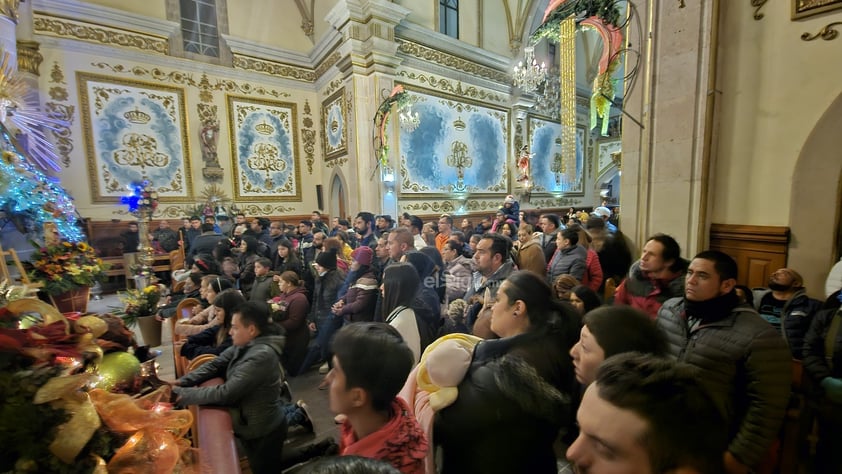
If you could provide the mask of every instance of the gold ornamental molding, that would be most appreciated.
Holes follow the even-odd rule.
[[[30,73],[39,76],[39,68],[44,58],[39,51],[40,44],[35,41],[21,40],[17,40],[17,50],[18,70],[24,72]]]
[[[240,83],[226,79],[217,79],[212,85],[205,75],[197,82],[191,74],[180,71],[166,71],[159,68],[153,68],[149,69],[138,66],[129,67],[120,64],[114,65],[103,62],[98,62],[90,64],[99,69],[121,74],[131,74],[137,78],[152,79],[159,82],[170,83],[193,87],[200,90],[200,100],[210,103],[211,99],[206,95],[213,91],[222,91],[228,93],[234,93],[246,95],[256,95],[270,96],[276,98],[286,98],[291,97],[290,93],[267,88],[249,83]]]
[[[827,25],[820,30],[815,34],[811,34],[807,31],[800,36],[803,41],[812,41],[820,38],[826,41],[834,40],[839,36],[839,32],[833,28],[837,26],[842,26],[842,22],[834,22]]]
[[[447,53],[410,41],[403,41],[399,44],[398,51],[421,60],[433,62],[443,66],[502,83],[507,83],[511,80],[507,74],[451,54]]]
[[[73,124],[75,115],[75,106],[68,102],[68,93],[65,80],[64,75],[58,63],[54,61],[50,76],[50,83],[48,94],[52,100],[45,103],[45,111],[49,117],[57,119],[62,125],[58,127],[49,129],[57,152],[61,157],[61,163],[68,169],[71,162],[70,155],[74,148],[72,139],[71,126]]]
[[[751,0],[751,7],[755,9],[753,16],[754,20],[760,20],[764,18],[765,14],[760,12],[760,11],[767,2],[769,0]]]
[[[278,205],[274,206],[273,205],[243,204],[238,201],[237,206],[239,210],[251,216],[268,216],[293,213],[297,212],[296,208]],[[176,206],[159,206],[159,212],[155,214],[156,217],[177,218],[181,218],[194,212],[195,210],[189,206]]]
[[[313,128],[314,124],[311,107],[308,100],[306,100],[303,109],[303,121],[302,136],[304,147],[305,156],[308,172],[311,176],[313,173],[313,167],[315,160],[316,130]]]
[[[572,206],[576,206],[580,205],[584,201],[580,198],[557,198],[537,199],[533,198],[530,200],[530,204],[539,208],[548,208]]]
[[[429,84],[432,87],[459,97],[467,97],[479,100],[489,100],[500,103],[507,103],[508,98],[501,95],[480,89],[474,86],[470,86],[464,88],[461,81],[453,81],[446,79],[439,79],[431,75],[417,74],[413,72],[401,71],[396,75],[425,84]]]
[[[41,34],[80,40],[107,45],[130,48],[167,55],[169,50],[167,40],[163,37],[124,30],[98,25],[90,24],[68,19],[52,17],[36,13],[33,20],[34,31]]]
[[[305,82],[314,82],[316,78],[314,70],[291,65],[278,62],[261,59],[248,56],[235,54],[233,62],[234,67],[245,70],[263,73],[279,77]]]
[[[330,68],[336,64],[339,60],[341,56],[338,51],[332,54],[323,61],[316,67],[315,71],[315,75],[316,79],[320,78]]]
[[[0,15],[10,19],[17,24],[18,23],[19,15],[18,16],[20,0],[0,0]]]

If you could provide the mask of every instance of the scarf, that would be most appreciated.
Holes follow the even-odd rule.
[[[392,415],[391,419],[379,430],[361,439],[357,439],[350,424],[346,420],[340,428],[340,455],[353,455],[382,460],[387,462],[405,474],[413,473],[424,474],[424,461],[428,448],[428,443],[422,429],[404,401],[396,397],[390,408]]]
[[[718,296],[709,300],[698,302],[685,299],[684,308],[688,320],[696,320],[701,323],[711,323],[723,319],[731,314],[732,310],[739,304],[738,298],[735,292],[732,291],[724,295]]]

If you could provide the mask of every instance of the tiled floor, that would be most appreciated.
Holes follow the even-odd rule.
[[[321,391],[317,388],[323,377],[314,368],[311,372],[295,377],[290,377],[288,381],[292,392],[293,400],[304,400],[308,405],[314,427],[314,434],[300,434],[295,430],[291,431],[288,446],[292,448],[297,445],[323,439],[327,437],[338,439],[338,431],[337,426],[334,422],[334,415],[329,408],[328,391]],[[169,325],[162,324],[162,345],[156,348],[162,352],[158,359],[159,366],[158,375],[163,380],[173,380],[175,376],[172,352],[171,336]],[[114,306],[120,306],[119,300],[115,294],[103,295],[101,300],[91,300],[88,307],[88,311],[94,313],[102,313],[109,312]],[[135,332],[135,336],[139,345],[144,345],[139,328],[130,328]]]

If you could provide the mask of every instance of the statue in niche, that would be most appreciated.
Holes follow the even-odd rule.
[[[207,179],[212,181],[221,180],[223,177],[223,170],[220,166],[218,156],[217,147],[219,131],[219,121],[217,118],[217,105],[201,104],[197,105],[201,125],[200,134],[200,141],[202,153],[202,158],[205,165],[203,169],[203,176]]]

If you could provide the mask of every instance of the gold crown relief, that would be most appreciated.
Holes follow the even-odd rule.
[[[456,130],[461,131],[465,129],[466,125],[464,121],[462,121],[461,117],[458,117],[452,124]]]
[[[268,124],[264,121],[254,127],[257,132],[263,135],[269,135],[273,133],[275,128]]]
[[[137,124],[146,124],[151,120],[151,116],[141,111],[137,107],[132,111],[127,112],[123,115],[129,122]]]

